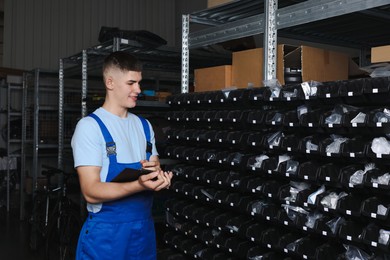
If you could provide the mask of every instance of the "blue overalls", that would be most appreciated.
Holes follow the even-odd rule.
[[[76,258],[77,260],[96,259],[100,260],[105,259],[141,260],[156,259],[156,241],[153,221],[151,211],[153,199],[153,195],[151,191],[143,191],[118,200],[103,203],[101,210],[96,213],[89,212],[87,219],[82,228],[79,239]],[[99,117],[94,114],[90,114],[98,123],[105,139],[107,154],[109,158],[109,167],[106,182],[109,182],[125,168],[129,168],[140,169],[142,166],[140,162],[130,163],[117,163],[116,148],[115,143],[106,127]],[[147,142],[146,158],[148,161],[151,155],[152,147],[150,140],[150,130],[147,122],[144,118],[139,117],[143,126]]]

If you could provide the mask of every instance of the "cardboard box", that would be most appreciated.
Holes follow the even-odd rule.
[[[349,57],[345,54],[323,49],[306,46],[300,46],[278,45],[277,50],[277,78],[283,86],[285,83],[284,70],[287,68],[301,69],[302,73],[302,82],[312,80],[323,82],[326,81],[343,80],[348,79],[348,71]],[[233,53],[232,62],[232,86],[240,88],[244,88],[250,85],[256,87],[263,86],[263,48],[257,48],[255,49],[247,50]]]
[[[264,77],[263,61],[264,57],[263,48],[258,48],[235,52],[234,52],[232,56],[232,86],[239,88],[245,88],[249,86],[257,87],[262,86],[262,82]],[[279,55],[282,51],[282,47],[280,44],[277,49],[278,53],[277,60],[277,78],[283,77],[283,56]]]
[[[232,86],[232,65],[221,65],[223,66],[218,66],[206,68],[196,69],[194,71],[195,80],[194,78],[195,83],[194,92],[200,92],[216,90],[221,90]]]
[[[390,45],[386,45],[386,46],[373,47],[371,50],[371,61],[372,63],[385,62],[389,62],[390,60]]]
[[[159,91],[155,93],[157,94],[156,95],[158,99],[158,101],[163,102],[165,102],[167,97],[173,94],[171,92]]]
[[[223,4],[230,3],[228,2],[233,2],[233,0],[208,0],[207,4],[207,8],[209,8]]]

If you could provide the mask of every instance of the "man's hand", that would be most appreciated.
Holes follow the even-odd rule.
[[[153,171],[159,171],[161,170],[159,161],[157,160],[150,160],[152,161],[145,160],[141,160],[140,163],[142,164],[142,168],[143,168]]]
[[[161,190],[165,188],[168,189],[171,183],[171,181],[173,174],[172,172],[165,172],[161,170],[159,170],[145,175],[141,175],[138,179],[139,184],[145,188],[145,189],[157,191]]]

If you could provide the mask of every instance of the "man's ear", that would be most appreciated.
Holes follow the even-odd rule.
[[[107,75],[109,76],[105,77],[105,82],[106,88],[111,90],[112,88],[113,90],[113,77],[111,75]]]

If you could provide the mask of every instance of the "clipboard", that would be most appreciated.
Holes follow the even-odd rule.
[[[143,168],[139,169],[125,168],[124,170],[120,172],[117,176],[112,179],[111,182],[131,182],[136,180],[142,175],[144,175],[152,172],[152,170],[145,169]]]

